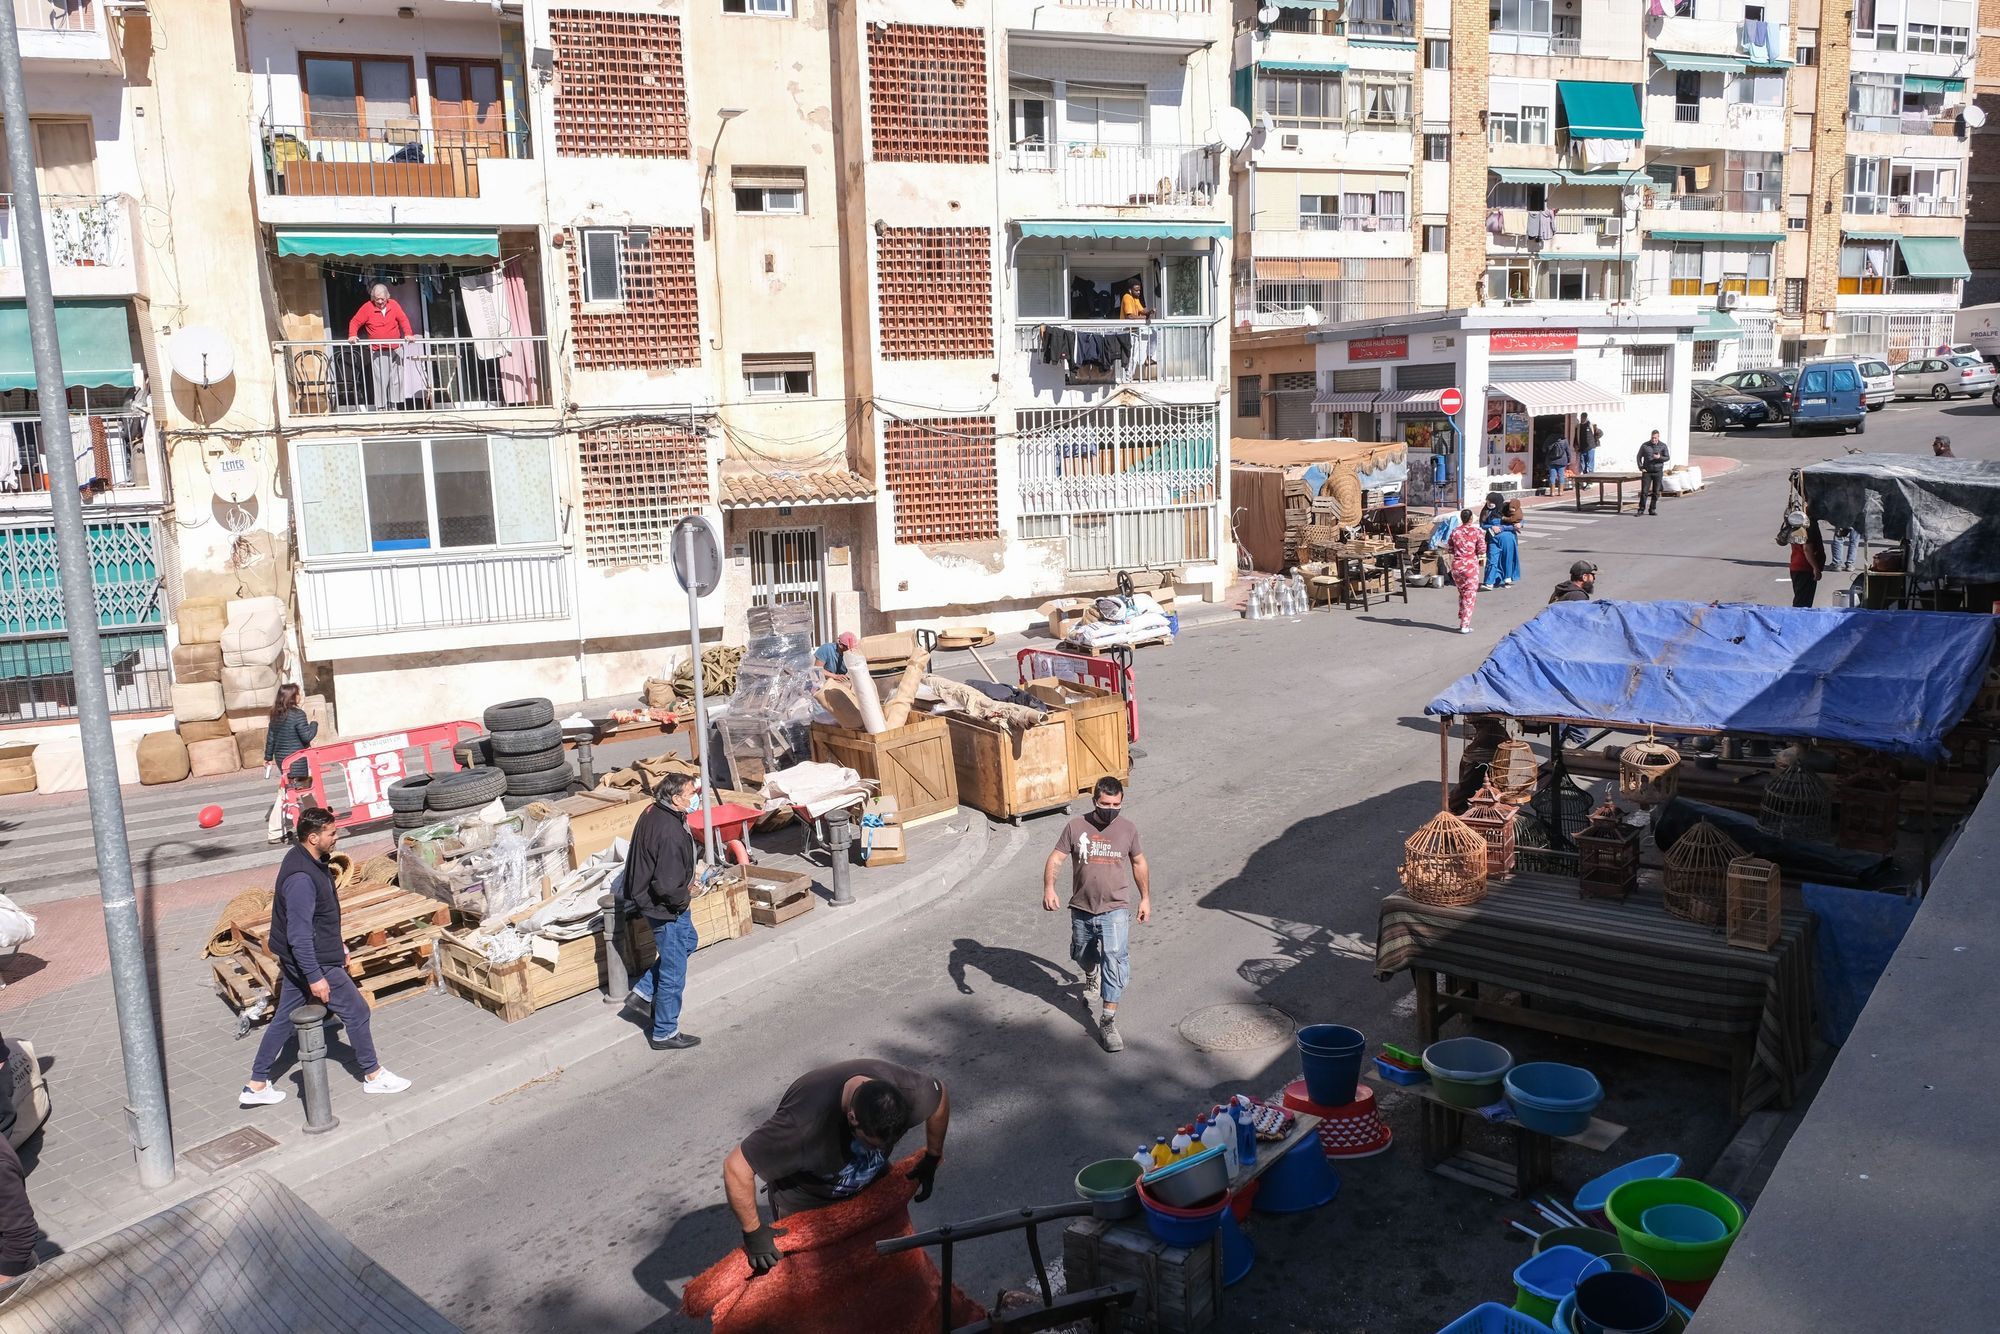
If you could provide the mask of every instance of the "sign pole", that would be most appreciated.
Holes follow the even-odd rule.
[[[1440,409],[1448,418],[1455,446],[1454,472],[1456,476],[1457,510],[1465,509],[1465,495],[1466,437],[1461,425],[1464,406],[1464,397],[1462,391],[1456,387],[1448,387],[1441,392],[1439,402]]]
[[[711,868],[717,865],[717,849],[708,753],[710,738],[704,692],[702,652],[700,640],[698,580],[692,575],[697,565],[695,525],[684,520],[676,534],[682,557],[676,564],[688,597],[689,632],[696,728],[694,746],[704,812],[704,843],[707,859]]]

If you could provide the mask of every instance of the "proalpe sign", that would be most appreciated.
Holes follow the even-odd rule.
[[[1368,338],[1347,340],[1347,357],[1350,362],[1372,362],[1405,359],[1408,355],[1408,341],[1406,336],[1384,336]]]
[[[1494,353],[1546,352],[1574,351],[1578,344],[1578,331],[1574,328],[1506,329],[1495,330],[1490,334],[1489,351]]]

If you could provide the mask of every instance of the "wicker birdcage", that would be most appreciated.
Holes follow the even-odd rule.
[[[1673,845],[1664,858],[1663,883],[1664,906],[1670,914],[1698,924],[1715,926],[1723,920],[1728,874],[1731,862],[1745,856],[1745,850],[1705,819],[1694,825]]]
[[[1676,795],[1682,757],[1676,748],[1650,739],[1626,747],[1620,754],[1618,764],[1619,791],[1623,798],[1646,809],[1663,805]]]
[[[1488,772],[1488,782],[1507,803],[1518,806],[1526,804],[1533,795],[1539,773],[1539,765],[1528,742],[1517,739],[1509,739],[1498,744]]]
[[[1475,830],[1448,811],[1441,811],[1406,840],[1406,858],[1398,874],[1410,899],[1431,906],[1465,906],[1478,901],[1487,893],[1487,841]]]
[[[1763,789],[1758,827],[1778,837],[1826,840],[1831,834],[1831,793],[1822,779],[1803,763],[1794,763],[1778,768]]]
[[[1517,811],[1514,827],[1516,871],[1573,878],[1577,869],[1577,859],[1574,850],[1553,848],[1546,826],[1531,805]]]
[[[1516,864],[1515,822],[1516,808],[1502,800],[1498,792],[1489,784],[1481,787],[1473,797],[1461,819],[1479,833],[1487,847],[1487,875],[1489,880],[1511,874]]]
[[[1726,875],[1726,943],[1732,946],[1769,951],[1777,944],[1782,934],[1782,882],[1779,868],[1774,862],[1746,855],[1730,861]]]
[[[1593,812],[1589,823],[1576,835],[1578,883],[1581,897],[1624,900],[1636,886],[1640,852],[1640,830],[1626,823],[1614,802],[1608,800]]]

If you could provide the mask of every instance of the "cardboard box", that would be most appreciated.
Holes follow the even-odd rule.
[[[899,811],[900,804],[896,794],[884,794],[867,799],[864,809],[864,815],[881,816],[885,824],[898,826],[901,822]]]
[[[907,860],[906,832],[900,824],[874,828],[863,828],[855,845],[858,850],[865,847],[865,853],[856,852],[862,859],[862,864],[871,868],[904,864]]]
[[[1077,627],[1096,618],[1091,600],[1079,598],[1053,599],[1037,608],[1047,619],[1048,628],[1051,636],[1059,640],[1066,638]]]
[[[33,755],[37,747],[34,743],[0,747],[0,795],[34,792],[38,781]]]
[[[569,816],[571,837],[570,863],[573,868],[582,866],[591,856],[609,847],[618,839],[628,839],[635,824],[650,802],[650,798],[628,792],[600,788],[564,799],[556,804],[558,809]]]

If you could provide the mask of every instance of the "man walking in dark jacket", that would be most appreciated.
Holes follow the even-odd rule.
[[[381,1067],[373,1047],[369,1005],[344,967],[347,956],[334,880],[327,864],[340,835],[333,813],[323,808],[309,807],[300,813],[295,833],[296,843],[281,862],[270,922],[269,945],[279,964],[280,978],[275,1010],[255,1057],[251,1079],[242,1090],[238,1105],[246,1107],[279,1103],[288,1096],[268,1083],[273,1066],[294,1033],[293,1011],[310,1000],[326,1006],[338,1017],[364,1076],[363,1093],[388,1095],[408,1090],[411,1082]]]
[[[1658,430],[1654,430],[1647,441],[1642,443],[1637,452],[1637,467],[1642,477],[1636,514],[1656,514],[1658,500],[1662,490],[1664,472],[1669,460],[1669,451]]]
[[[660,785],[653,805],[640,815],[631,835],[625,871],[625,894],[633,910],[644,913],[651,926],[658,956],[652,968],[633,987],[633,999],[650,1008],[649,1042],[654,1050],[677,1050],[698,1046],[700,1038],[680,1031],[679,1024],[688,960],[700,943],[689,913],[695,869],[694,841],[686,818],[696,799],[696,780],[687,774],[669,774]]]

